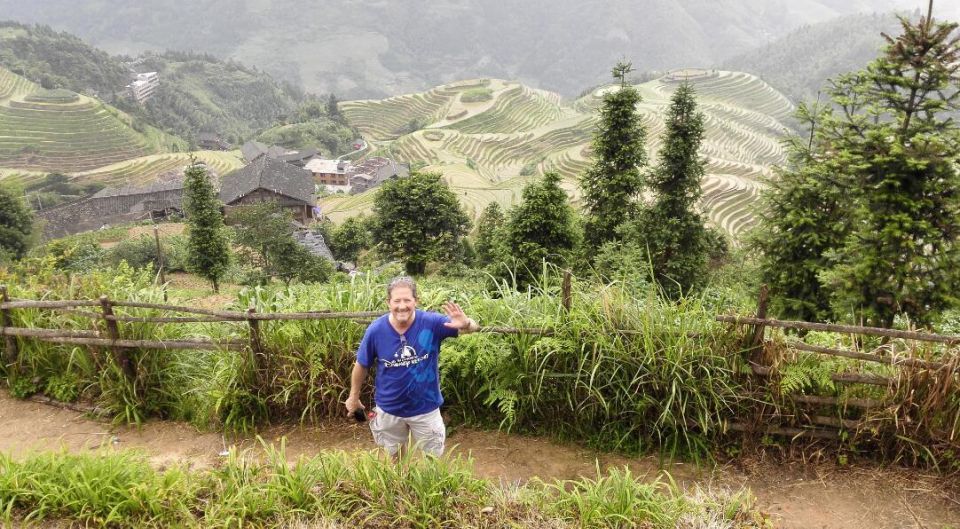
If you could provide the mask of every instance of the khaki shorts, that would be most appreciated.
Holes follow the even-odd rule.
[[[401,447],[408,444],[411,436],[413,440],[412,446],[419,448],[428,454],[441,457],[445,446],[445,426],[439,409],[420,415],[409,417],[400,417],[389,414],[378,406],[374,408],[376,414],[370,422],[370,428],[375,442],[391,455],[395,455]]]

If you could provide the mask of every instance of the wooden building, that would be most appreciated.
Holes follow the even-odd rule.
[[[225,215],[229,216],[230,209],[236,207],[269,200],[277,201],[285,209],[290,210],[297,221],[306,223],[313,218],[313,210],[315,203],[313,176],[311,172],[267,156],[259,156],[250,164],[223,176],[221,183],[220,198],[224,205]]]

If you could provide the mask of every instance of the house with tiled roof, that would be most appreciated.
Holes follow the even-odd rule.
[[[225,214],[229,216],[229,210],[241,206],[269,200],[277,201],[285,209],[289,210],[297,221],[305,223],[312,219],[315,202],[313,176],[311,172],[268,156],[259,156],[246,166],[223,176],[221,181],[220,198],[224,205]]]

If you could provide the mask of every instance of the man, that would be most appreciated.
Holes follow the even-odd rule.
[[[475,321],[467,317],[457,303],[449,302],[444,303],[445,316],[438,313],[417,310],[418,297],[416,284],[411,277],[403,276],[392,279],[387,288],[388,314],[377,319],[368,327],[357,351],[357,359],[352,371],[350,394],[345,404],[349,416],[364,408],[360,398],[361,389],[370,369],[376,364],[375,395],[376,406],[370,424],[375,442],[394,457],[412,434],[415,445],[429,454],[439,456],[444,452],[445,428],[439,409],[443,402],[440,390],[438,360],[440,345],[444,339],[476,331],[480,328]]]

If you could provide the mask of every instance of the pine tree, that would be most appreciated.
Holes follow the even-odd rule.
[[[810,321],[830,320],[832,314],[829,291],[822,283],[820,275],[832,267],[831,255],[842,245],[850,226],[850,185],[841,177],[848,160],[841,157],[824,155],[829,143],[820,124],[831,113],[816,104],[811,106],[801,102],[795,117],[811,129],[807,137],[793,136],[787,141],[788,165],[779,169],[761,196],[760,223],[751,244],[760,254],[761,280],[769,286],[771,312],[782,318]]]
[[[374,198],[372,229],[373,239],[388,256],[402,260],[408,274],[424,274],[427,263],[433,261],[449,261],[460,249],[459,241],[468,231],[470,222],[453,192],[448,187],[439,173],[421,173],[413,172],[406,178],[389,180],[381,185]]]
[[[822,112],[807,112],[806,121],[817,124],[805,146],[796,138],[791,149],[791,164],[766,200],[765,220],[771,224],[760,238],[764,255],[764,278],[771,282],[776,302],[787,316],[821,318],[830,310],[835,318],[890,327],[899,313],[920,324],[928,323],[937,313],[953,304],[960,277],[956,265],[960,256],[960,213],[960,130],[948,113],[959,110],[956,85],[960,68],[960,39],[951,36],[958,24],[933,22],[930,12],[915,25],[901,17],[903,34],[895,39],[885,35],[888,44],[883,54],[862,71],[839,77],[830,90],[832,105]]]
[[[646,247],[654,277],[666,296],[673,299],[701,285],[707,275],[708,240],[703,218],[696,209],[702,194],[700,183],[704,173],[704,160],[698,155],[704,132],[703,115],[698,111],[693,88],[684,82],[674,93],[666,122],[666,133],[659,155],[659,164],[649,177],[649,185],[655,193],[655,202],[635,225],[640,247]]]
[[[476,241],[474,247],[478,266],[485,267],[505,258],[507,253],[503,247],[505,242],[504,231],[506,218],[498,202],[492,202],[485,207],[477,223]]]
[[[186,216],[188,232],[187,255],[187,270],[211,281],[214,292],[219,292],[219,281],[226,272],[229,265],[229,243],[220,209],[220,201],[203,165],[193,160],[185,172],[183,204]]]
[[[563,189],[559,187],[560,175],[554,172],[546,172],[542,179],[530,183],[523,189],[521,202],[510,211],[506,227],[506,243],[514,258],[513,267],[518,286],[528,285],[539,271],[544,261],[559,266],[565,266],[571,259],[580,239],[575,220],[575,214]]]
[[[596,162],[581,179],[580,184],[585,211],[585,249],[593,255],[604,242],[618,239],[617,229],[621,224],[634,218],[636,213],[636,202],[642,190],[643,182],[641,171],[646,163],[646,154],[644,145],[646,132],[636,108],[642,97],[635,88],[627,84],[626,76],[632,69],[630,63],[619,62],[613,69],[613,77],[620,81],[620,86],[604,95],[600,113],[600,121],[593,145]]]
[[[852,160],[848,172],[861,191],[856,207],[854,227],[838,254],[836,267],[823,276],[835,291],[833,301],[838,310],[853,311],[859,320],[889,327],[897,314],[904,314],[916,323],[927,324],[937,313],[955,302],[960,275],[957,265],[960,254],[960,128],[948,113],[960,110],[958,87],[960,80],[960,37],[952,36],[959,24],[933,21],[931,0],[929,14],[914,25],[902,17],[903,34],[895,39],[885,35],[888,44],[883,54],[857,75],[844,77],[834,89],[834,100],[844,112],[831,129],[838,138],[833,149]]]

